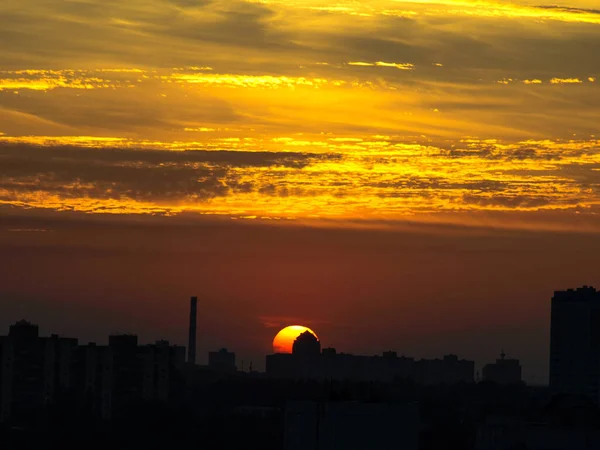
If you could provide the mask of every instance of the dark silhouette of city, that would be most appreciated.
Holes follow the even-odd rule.
[[[529,386],[523,382],[520,361],[501,352],[498,359],[476,374],[475,363],[451,354],[435,359],[414,359],[389,350],[374,356],[353,355],[322,347],[318,337],[306,330],[293,341],[292,352],[266,355],[266,372],[237,370],[235,353],[224,348],[208,353],[208,365],[196,365],[196,325],[197,297],[191,297],[187,349],[164,341],[140,345],[137,335],[109,335],[108,345],[80,344],[77,339],[55,335],[40,337],[38,326],[22,319],[14,323],[0,341],[0,445],[4,448],[33,448],[41,445],[59,448],[157,448],[196,445],[204,448],[317,449],[452,449],[495,450],[600,449],[600,291],[586,287],[555,292],[551,302],[550,386]]]

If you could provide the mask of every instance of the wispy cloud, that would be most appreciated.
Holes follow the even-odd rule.
[[[600,43],[600,16],[587,0],[574,0],[562,7],[461,0],[401,1],[384,0],[319,2],[315,0],[206,1],[160,0],[53,2],[26,0],[20,9],[0,2],[0,141],[0,202],[18,209],[164,215],[198,214],[236,218],[363,221],[386,222],[411,217],[503,213],[592,212],[598,205],[598,120],[600,100],[596,79],[600,71],[600,61],[590,56]]]
[[[551,84],[582,84],[583,82],[581,79],[577,78],[552,78],[550,81]]]
[[[373,63],[367,62],[356,61],[352,61],[347,64],[351,66],[368,67],[389,67],[396,68],[402,70],[414,70],[414,64],[408,63],[398,63],[386,62],[378,61]]]

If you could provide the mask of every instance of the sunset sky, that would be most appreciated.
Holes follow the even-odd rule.
[[[420,358],[455,352],[484,364],[497,357],[501,349],[522,360],[527,379],[542,381],[547,377],[549,302],[553,290],[600,282],[600,11],[597,0],[567,0],[559,5],[538,1],[404,0],[4,0],[0,4],[0,331],[23,316],[39,322],[42,330],[102,341],[110,331],[132,331],[147,340],[163,337],[184,345],[188,296],[200,296],[201,325],[199,353],[227,346],[260,369],[278,328],[296,323],[312,327],[325,345],[368,355],[390,349]]]

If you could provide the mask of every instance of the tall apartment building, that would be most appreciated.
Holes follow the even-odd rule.
[[[39,412],[52,403],[60,402],[62,398],[76,399],[79,407],[97,414],[101,418],[108,419],[116,413],[126,412],[129,405],[142,401],[152,401],[165,402],[170,400],[181,385],[179,374],[185,363],[185,348],[171,345],[166,341],[159,341],[152,345],[138,345],[137,336],[129,335],[109,336],[109,346],[99,346],[93,343],[79,347],[77,340],[64,338],[58,336],[40,337],[38,327],[25,321],[20,321],[10,327],[9,335],[0,337],[0,422],[25,416]]]
[[[150,401],[167,401],[171,396],[177,372],[185,363],[185,347],[171,346],[168,341],[159,341],[152,345],[138,346],[137,336],[131,335],[109,336],[109,346],[112,363],[106,386],[111,403],[111,411],[118,413],[122,412],[124,408],[141,400]]]
[[[185,365],[185,348],[180,346],[171,346],[168,341],[161,340],[152,345],[148,345],[139,347],[140,356],[143,360],[143,377],[142,396],[144,400],[151,401],[159,401],[166,402],[174,395],[173,388],[180,382],[175,377],[180,369]]]
[[[551,304],[550,368],[550,386],[553,393],[558,394],[584,395],[596,401],[600,400],[600,293],[592,287],[585,286],[580,288],[554,292]]]
[[[89,343],[88,345],[80,346],[73,352],[72,365],[72,381],[71,385],[79,400],[80,406],[94,413],[104,419],[110,418],[112,409],[112,394],[111,390],[112,384],[113,362],[111,349],[107,346],[99,346],[94,343]]]
[[[71,357],[77,346],[77,339],[61,338],[55,335],[48,338],[40,338],[38,326],[25,321],[19,321],[10,327],[8,336],[0,337],[0,352],[1,358],[0,381],[0,421],[5,420],[11,416],[21,416],[29,414],[42,408],[53,401],[70,387],[71,379]]]

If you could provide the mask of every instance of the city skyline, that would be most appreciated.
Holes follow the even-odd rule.
[[[294,340],[292,352],[266,355],[267,371],[263,374],[254,371],[252,361],[247,372],[236,370],[236,353],[222,349],[209,353],[209,366],[196,365],[193,351],[185,358],[185,348],[160,339],[152,344],[141,344],[137,336],[129,334],[109,335],[108,345],[80,344],[77,339],[57,335],[41,336],[37,325],[21,319],[10,326],[7,335],[0,336],[0,432],[11,440],[18,439],[22,446],[40,440],[39,432],[48,440],[62,439],[64,445],[80,445],[82,435],[94,435],[94,445],[102,449],[104,440],[118,438],[121,443],[132,438],[138,443],[172,438],[177,429],[188,435],[202,436],[202,440],[233,444],[243,429],[244,440],[253,432],[251,441],[272,449],[307,448],[307,439],[330,440],[335,449],[340,441],[354,442],[358,436],[373,445],[366,428],[380,429],[376,446],[385,448],[400,439],[397,427],[390,427],[398,413],[410,422],[402,421],[411,449],[439,449],[438,429],[464,443],[493,438],[495,423],[488,424],[486,418],[509,400],[512,409],[524,400],[531,402],[526,409],[539,417],[547,415],[537,402],[555,404],[547,387],[528,386],[521,381],[519,361],[504,358],[487,365],[481,384],[475,376],[474,362],[450,355],[430,360],[406,358],[389,351],[373,357],[338,353],[332,348],[322,348],[316,335],[305,330]],[[521,423],[527,427],[544,425],[542,441],[554,432],[551,423],[532,422],[530,418]],[[493,408],[463,426],[459,425],[461,416],[466,418],[483,406]],[[190,338],[195,330],[196,296],[190,300]],[[597,413],[590,409],[582,419],[593,421]],[[441,407],[446,412],[441,417],[429,411]],[[550,413],[557,418],[569,409],[561,409]],[[150,428],[153,433],[141,433],[137,430]],[[311,444],[309,448],[322,448],[321,444]],[[352,448],[364,448],[355,442]],[[570,435],[579,433],[571,427]],[[524,439],[519,435],[507,439]]]
[[[265,355],[267,364],[263,373],[272,378],[293,379],[334,379],[340,381],[345,379],[357,381],[377,381],[392,382],[395,378],[412,377],[403,365],[400,370],[385,366],[391,362],[424,364],[455,363],[466,364],[459,378],[462,382],[475,383],[489,379],[504,385],[503,377],[486,376],[485,369],[501,364],[505,361],[519,363],[516,359],[505,359],[504,349],[496,363],[487,363],[482,373],[475,370],[477,362],[460,359],[452,353],[432,360],[414,358],[390,349],[374,355],[360,355],[346,351],[337,352],[333,347],[321,347],[321,342],[311,330],[298,330],[298,334],[293,340],[293,349],[276,348],[269,354]],[[201,368],[212,370],[218,374],[249,373],[260,374],[253,361],[236,360],[236,353],[224,348],[207,352],[204,364],[198,363],[194,352],[189,351],[190,347],[195,347],[197,343],[190,340],[187,347],[160,338],[145,343],[140,341],[136,333],[109,333],[104,342],[82,342],[79,337],[61,335],[54,333],[44,337],[40,331],[39,324],[23,319],[16,321],[9,326],[7,335],[0,335],[0,350],[5,352],[18,344],[9,344],[7,348],[4,340],[22,340],[30,346],[32,338],[43,341],[54,342],[59,346],[64,342],[71,352],[76,352],[76,348],[88,351],[102,352],[109,348],[124,348],[133,346],[139,349],[152,349],[169,348],[173,355],[176,367],[182,370],[185,363],[188,369]],[[326,374],[311,373],[309,368],[311,359],[317,356],[331,363],[337,358],[341,364],[339,371]],[[418,382],[428,384],[446,382],[452,385],[458,381],[452,377],[444,382],[443,370],[438,369]],[[352,362],[348,369],[357,364],[366,366],[359,373],[347,372],[348,361]],[[293,362],[298,357],[299,367],[294,363],[292,367],[286,369],[279,361]],[[520,367],[518,379],[514,378],[508,384],[521,384]],[[315,341],[316,347],[306,340],[307,335]],[[14,356],[7,359],[9,368],[14,360]],[[134,363],[130,355],[123,363]],[[289,326],[280,331],[285,331],[289,328],[305,328]],[[197,297],[191,297],[194,305]]]
[[[199,312],[199,322],[207,334],[209,347],[199,349],[199,355],[224,345],[257,360],[268,351],[276,328],[296,322],[325,331],[330,345],[367,354],[402,345],[408,353],[432,356],[456,351],[478,361],[495,359],[501,347],[525,361],[525,379],[547,380],[549,322],[548,292],[563,286],[598,285],[595,263],[600,253],[600,243],[586,233],[524,232],[481,229],[421,227],[400,231],[279,226],[217,222],[199,226],[173,218],[156,218],[152,223],[110,217],[98,224],[96,218],[50,219],[23,218],[19,211],[16,216],[4,216],[0,225],[0,248],[5,256],[0,265],[5,281],[0,287],[0,317],[28,317],[62,333],[89,336],[90,341],[102,339],[108,330],[133,330],[143,338],[158,335],[180,343],[188,342],[181,326],[181,316],[188,313],[178,300],[196,292],[203,297],[211,319]],[[356,339],[363,334],[370,339]]]
[[[341,356],[367,358],[397,358],[414,360],[416,355],[408,355],[400,349],[391,348],[367,355],[360,355],[348,349],[338,349],[325,345],[313,330],[304,326],[294,325],[287,325],[275,333],[273,341],[273,350],[267,354],[267,373],[269,355],[289,355],[296,354],[296,341],[301,339],[308,334],[319,344],[318,354],[322,351],[323,355],[336,354],[336,350]],[[515,369],[518,365],[518,379],[521,380],[522,369],[519,365],[518,355],[512,354],[507,355],[503,347],[495,364],[491,361],[475,361],[472,376],[473,381],[485,380],[486,376],[491,379],[503,379],[507,377],[514,380],[517,375],[507,375],[506,370],[511,371],[510,367],[515,364]],[[225,360],[239,371],[243,372],[258,367],[260,372],[263,367],[260,360],[255,363],[252,359],[248,360],[241,359],[236,361],[236,352],[230,353],[224,346],[208,350],[204,358],[200,357],[200,365],[207,367],[213,367],[212,357],[217,361],[220,355],[224,354]],[[197,327],[197,314],[198,296],[191,296],[189,306],[188,343],[186,347],[176,343],[183,351],[187,351],[186,363],[193,365],[197,365],[196,350],[198,338],[196,333]],[[580,295],[582,300],[588,301],[599,295],[593,286],[585,286],[567,289],[560,291],[555,291],[552,300],[552,309],[556,298],[565,299]],[[119,332],[112,332],[107,335],[106,342],[90,342],[86,345],[109,344],[114,337],[122,336],[135,338],[137,343],[138,335],[134,332],[125,331]],[[23,317],[22,319],[11,323],[10,328],[23,324],[39,329],[39,324],[34,324]],[[161,342],[170,344],[164,337],[155,337],[143,346]],[[554,365],[553,352],[549,361],[550,371],[550,386],[552,386],[552,372]],[[80,340],[80,337],[60,335],[52,332],[50,336],[63,338]],[[534,385],[548,385],[543,381],[533,379],[527,380]],[[558,323],[558,318],[553,315],[552,324]],[[597,308],[598,305],[590,303],[590,307]],[[454,358],[454,352],[450,352],[450,357]],[[551,340],[549,347],[556,344]],[[202,302],[199,307],[202,311]],[[584,318],[583,325],[587,324]],[[555,324],[553,328],[559,328]],[[589,330],[583,332],[589,334]],[[214,363],[216,367],[220,363]],[[445,355],[444,360],[449,356]]]
[[[113,337],[126,337],[135,338],[137,343],[139,337],[135,332],[121,331],[116,331],[108,333],[104,339],[100,341],[88,341],[77,336],[70,336],[50,332],[45,337],[40,329],[40,324],[32,322],[26,318],[22,318],[12,322],[8,328],[24,325],[33,327],[40,332],[39,337],[45,338],[55,337],[63,339],[75,339],[82,345],[108,345]],[[225,347],[217,348],[208,351],[206,357],[202,358],[205,364],[201,364],[196,361],[196,355],[192,358],[189,352],[189,342],[187,347],[179,343],[172,343],[175,346],[186,350],[186,363],[193,365],[207,365],[210,353],[225,352],[229,350]],[[381,354],[365,355],[356,355],[361,356],[377,357],[387,353],[391,353],[402,358],[408,356],[391,349],[380,351]],[[160,337],[151,339],[147,342],[138,342],[141,346],[154,344],[161,342],[171,344],[169,340]],[[271,354],[288,355],[294,352],[290,349],[274,349],[265,356]],[[353,356],[356,354],[346,349],[341,349],[340,354],[345,355]],[[323,347],[323,350],[335,351],[336,349],[332,347]],[[302,333],[294,338],[294,343],[299,336],[300,337]],[[244,368],[240,367],[238,371],[244,371]],[[318,341],[320,344],[320,340],[313,334]],[[504,349],[501,354],[504,355]],[[251,363],[254,361],[247,361]]]

